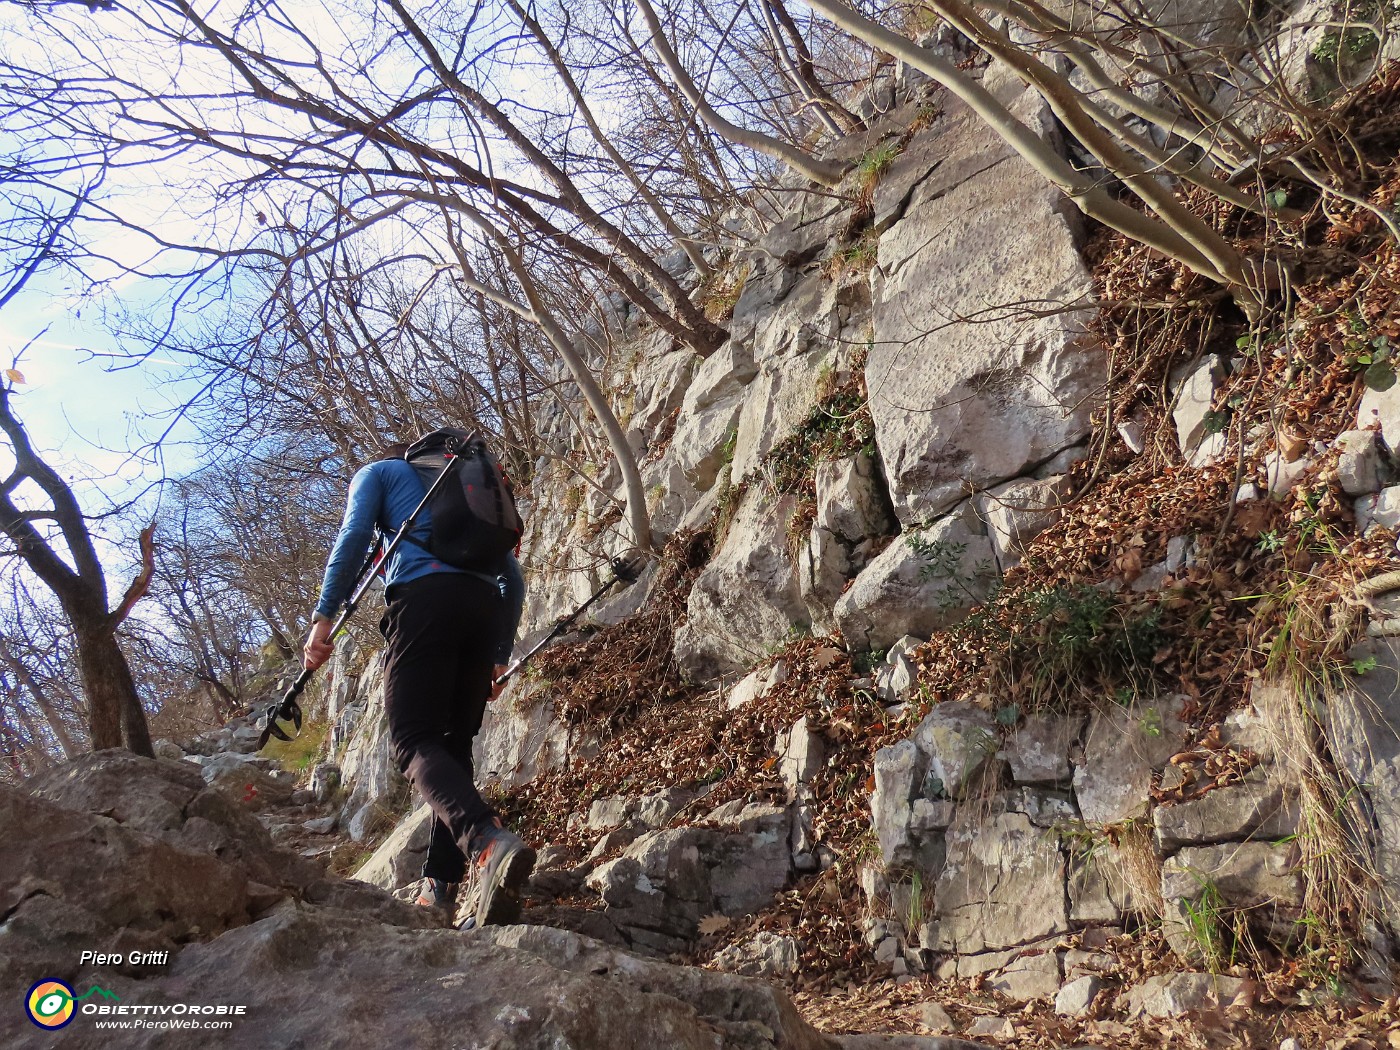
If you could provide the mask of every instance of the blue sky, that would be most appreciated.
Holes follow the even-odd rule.
[[[167,358],[153,357],[133,369],[111,370],[89,352],[111,353],[115,341],[104,323],[102,302],[79,300],[71,280],[58,273],[37,276],[0,316],[0,343],[7,368],[27,343],[17,366],[26,382],[16,386],[11,401],[39,451],[68,479],[76,483],[85,507],[96,511],[107,499],[123,500],[142,482],[157,481],[161,473],[153,465],[134,459],[130,453],[165,427],[156,414],[187,389],[180,367]],[[166,468],[177,474],[190,466],[188,451],[176,442],[166,449]],[[129,296],[138,289],[129,285],[124,291]]]

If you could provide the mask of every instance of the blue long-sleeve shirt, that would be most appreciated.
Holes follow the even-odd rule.
[[[423,499],[426,490],[415,469],[402,459],[376,461],[360,469],[351,480],[345,514],[329,559],[315,612],[316,618],[333,619],[355,585],[355,573],[362,565],[377,527],[391,537]],[[386,588],[437,572],[465,573],[435,558],[425,547],[431,531],[430,510],[425,507],[412,529],[383,568]],[[505,607],[495,654],[495,663],[508,664],[524,603],[524,578],[517,560],[507,551],[494,572],[480,572],[475,575],[500,578]]]

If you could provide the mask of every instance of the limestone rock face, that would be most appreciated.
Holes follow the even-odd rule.
[[[763,695],[766,690],[770,674],[769,669],[764,668],[752,672],[739,681],[725,696],[725,707],[730,710],[738,710],[752,703]]]
[[[0,882],[0,905],[5,915],[5,951],[0,953],[0,975],[9,987],[23,989],[50,972],[42,965],[45,960],[62,961],[65,973],[75,970],[82,950],[169,949],[194,926],[210,937],[250,921],[252,906],[247,869],[193,849],[175,846],[162,835],[182,832],[184,827],[141,830],[141,820],[129,824],[0,785],[0,829],[6,838],[5,879]]]
[[[200,770],[206,782],[224,792],[236,801],[252,810],[259,810],[270,804],[284,804],[289,801],[293,792],[294,783],[291,775],[282,773],[275,763],[234,752],[227,752],[204,759],[200,764]]]
[[[749,477],[769,450],[794,433],[817,403],[818,385],[823,372],[847,373],[856,347],[862,345],[868,333],[870,296],[867,284],[832,281],[820,272],[801,277],[776,305],[757,318],[753,338],[753,353],[759,369],[746,394],[737,429],[733,475],[738,481]]]
[[[382,658],[376,657],[359,683],[358,698],[347,710],[360,710],[341,763],[342,782],[350,789],[340,811],[342,825],[360,832],[353,836],[360,840],[393,825],[403,810],[409,793],[409,786],[393,759],[384,707]]]
[[[875,757],[874,772],[876,787],[871,799],[872,819],[886,865],[895,866],[911,863],[910,836],[911,801],[921,789],[927,768],[927,759],[911,739],[878,750]]]
[[[1224,363],[1219,355],[1208,355],[1199,361],[1178,370],[1172,376],[1176,389],[1173,416],[1181,452],[1192,465],[1199,465],[1223,449],[1224,437],[1219,428],[1210,426],[1210,411],[1215,391],[1224,377]]]
[[[944,831],[954,822],[955,800],[976,793],[983,783],[982,777],[997,753],[996,727],[989,713],[965,702],[947,702],[935,706],[916,729],[911,739],[880,749],[875,756],[875,791],[871,799],[872,820],[886,865],[892,868],[914,868],[930,882],[943,870],[945,857]]]
[[[955,798],[964,798],[975,785],[977,777],[996,753],[998,740],[993,719],[989,713],[967,702],[946,702],[936,705],[916,730],[913,739],[920,751],[928,757],[928,775],[930,782],[925,788],[925,795],[936,792]]]
[[[1041,480],[1031,478],[1014,480],[994,487],[976,498],[975,504],[982,520],[986,522],[998,567],[1004,572],[1020,563],[1027,544],[1052,524],[1059,515],[1059,507],[1071,490],[1067,478],[1059,475]]]
[[[996,975],[986,980],[987,986],[1014,1001],[1021,1002],[1054,997],[1060,988],[1061,982],[1059,962],[1056,951],[1035,951],[1013,960],[1010,964],[1002,967]]]
[[[909,654],[922,643],[911,635],[906,635],[891,646],[887,653],[885,662],[876,672],[876,685],[878,694],[883,701],[890,704],[898,703],[912,688],[917,679],[917,668]]]
[[[629,432],[638,435],[644,443],[653,438],[667,417],[680,407],[692,376],[701,362],[700,358],[688,348],[669,350],[671,339],[662,333],[651,333],[641,341],[631,355],[637,363],[631,368],[632,394],[629,406],[624,406],[625,424]]]
[[[1163,927],[1168,942],[1178,955],[1191,962],[1202,961],[1203,946],[1194,916],[1201,913],[1200,903],[1209,891],[1215,899],[1214,907],[1228,908],[1251,927],[1274,939],[1284,939],[1302,912],[1302,882],[1296,850],[1289,844],[1252,841],[1183,848],[1163,863],[1161,891],[1166,908]]]
[[[893,522],[886,506],[883,486],[878,475],[878,464],[869,456],[858,454],[847,459],[818,463],[815,474],[816,524],[847,543],[857,543],[866,538],[884,535],[892,528]]]
[[[1379,429],[1379,433],[1387,448],[1393,451],[1400,449],[1400,384],[1383,391],[1367,388],[1359,405],[1356,420],[1356,428],[1363,431]]]
[[[1283,776],[1252,776],[1244,783],[1215,790],[1195,799],[1174,805],[1157,807],[1153,814],[1158,849],[1166,853],[1185,845],[1197,845],[1253,838],[1277,839],[1292,835],[1298,830],[1298,802],[1296,789]]]
[[[518,679],[487,707],[481,730],[474,741],[473,752],[474,767],[479,777],[493,779],[508,787],[526,783],[541,774],[562,764],[572,748],[576,751],[587,746],[586,741],[572,741],[568,727],[555,717],[553,702],[539,700],[534,694],[540,687],[527,679]]]
[[[1367,639],[1354,648],[1349,656],[1363,665],[1373,659],[1376,666],[1351,681],[1348,687],[1333,697],[1328,708],[1328,739],[1339,765],[1360,788],[1369,805],[1374,826],[1375,863],[1382,880],[1382,903],[1392,930],[1400,931],[1400,637]]]
[[[803,628],[811,624],[786,545],[787,526],[795,505],[791,496],[772,503],[759,485],[744,494],[722,545],[695,582],[689,597],[687,622],[677,631],[676,654],[684,669],[700,680],[747,668],[764,656],[769,647],[786,641],[795,627]]]
[[[657,951],[675,951],[694,937],[700,918],[716,912],[729,916],[750,914],[769,903],[790,875],[789,812],[782,807],[750,807],[737,830],[690,827],[652,831],[636,839],[620,857],[595,869],[585,882],[604,899],[607,917],[638,945]]]
[[[1065,984],[1055,997],[1055,1010],[1057,1014],[1075,1017],[1084,1015],[1088,1012],[1094,1000],[1103,988],[1103,982],[1096,976],[1090,974],[1078,978]]]
[[[780,774],[790,790],[811,780],[821,768],[825,757],[825,743],[819,732],[814,730],[808,717],[804,715],[785,734],[780,734],[777,748]]]
[[[984,597],[990,584],[992,546],[968,507],[965,513],[950,514],[925,529],[909,531],[897,538],[863,570],[835,605],[834,613],[839,629],[853,651],[886,648],[908,633],[926,638],[938,629],[961,618],[971,606]]]
[[[832,612],[850,580],[870,562],[872,547],[895,528],[877,461],[863,452],[841,460],[818,463],[815,474],[816,515],[811,532],[798,557],[801,592],[817,631],[829,632],[836,627]]]
[[[686,481],[699,491],[707,491],[713,487],[725,462],[726,455],[731,452],[730,442],[735,440],[739,415],[744,397],[735,393],[689,412],[683,411],[672,440],[673,457]]]
[[[1180,700],[1137,708],[1109,707],[1091,717],[1085,740],[1083,758],[1074,773],[1074,787],[1078,803],[1086,822],[1113,823],[1141,813],[1147,805],[1152,773],[1181,749],[1187,729],[1176,716],[1180,708]]]
[[[423,864],[427,853],[433,818],[432,810],[424,803],[402,820],[394,830],[354,874],[353,878],[392,892],[411,884],[420,878]]]
[[[1301,877],[1297,870],[1297,858],[1290,845],[1261,842],[1249,842],[1184,848],[1164,864],[1162,886],[1164,899],[1197,899],[1206,885],[1214,887],[1226,903],[1246,908],[1267,905],[1296,906],[1301,903]]]
[[[311,699],[305,704],[307,719],[320,720],[334,724],[346,706],[353,702],[359,691],[358,687],[361,674],[358,657],[358,647],[352,634],[345,634],[336,640],[333,656],[320,673],[322,688],[311,690]]]
[[[797,941],[790,936],[775,934],[769,931],[761,931],[749,942],[730,946],[716,956],[715,963],[722,970],[749,976],[763,976],[795,973],[799,967],[800,947]]]
[[[1335,443],[1339,450],[1337,469],[1338,481],[1344,492],[1353,497],[1367,495],[1378,492],[1389,475],[1387,459],[1379,434],[1374,431],[1348,431],[1338,436]]]
[[[419,932],[366,924],[349,915],[288,909],[208,944],[190,946],[177,957],[165,977],[122,986],[127,996],[151,1001],[224,1002],[234,988],[258,1013],[219,1036],[221,1045],[232,1047],[323,1045],[345,1034],[351,1018],[355,1046],[458,1046],[465,1031],[478,1043],[530,1050],[675,1047],[684,1050],[789,1046],[823,1050],[834,1044],[804,1025],[781,994],[756,995],[726,985],[745,979],[716,974],[677,980],[665,992],[645,991],[652,971],[618,962],[613,970],[575,970],[555,957],[449,931]],[[138,1032],[125,1046],[175,1047],[188,1032]],[[74,1046],[99,1047],[111,1033],[79,1032],[79,1020],[64,1034]],[[43,1047],[52,1039],[30,1026],[35,1035],[7,1045]],[[769,1009],[751,1018],[744,1014],[761,1003]],[[679,997],[689,991],[695,1004]]]
[[[1221,1008],[1229,1005],[1245,984],[1242,979],[1205,973],[1170,973],[1149,978],[1126,994],[1124,1004],[1130,1017],[1148,1017],[1159,1018],[1177,1016],[1190,1012]]]
[[[935,888],[936,918],[922,930],[922,944],[928,949],[966,954],[1011,947],[1068,931],[1065,892],[1065,861],[1056,835],[1036,826],[1026,814],[1006,810],[988,818],[985,822],[952,827],[947,834],[947,861]]]
[[[814,626],[814,632],[829,632],[834,629],[833,606],[840,598],[848,581],[858,569],[852,566],[852,548],[829,530],[818,525],[814,525],[798,556],[799,585],[801,594]]]
[[[5,951],[0,952],[0,979],[24,988],[45,974],[69,980],[77,974],[82,950],[113,952],[173,950],[188,942],[208,939],[251,922],[281,901],[300,900],[363,910],[364,921],[422,925],[423,916],[368,886],[328,879],[314,864],[276,847],[258,819],[219,790],[206,784],[194,765],[149,760],[116,750],[88,755],[27,781],[25,791],[0,785],[0,829],[6,837],[5,879],[0,880],[0,907],[5,913]]]
[[[20,989],[44,976],[114,991],[122,1004],[245,1004],[249,1013],[219,1035],[218,1046],[456,1046],[470,1032],[471,1044],[525,1050],[653,1050],[840,1050],[848,1041],[812,1030],[781,991],[764,981],[640,959],[579,935],[545,927],[497,927],[471,933],[436,929],[421,910],[363,884],[325,878],[313,866],[272,846],[256,819],[233,806],[191,766],[106,751],[57,768],[31,782],[32,792],[0,784],[0,829],[7,842],[0,901],[5,917],[0,979]],[[0,1044],[25,1050],[46,1050],[55,1040],[16,1010],[0,1013]],[[748,814],[748,848],[729,859],[744,866],[771,836],[786,850],[786,811]],[[156,966],[85,966],[78,961],[81,951],[168,951],[169,963]],[[62,1044],[88,1050],[113,1046],[111,1034],[80,1013],[62,1034]],[[189,1044],[187,1031],[129,1029],[121,1046],[164,1048]],[[791,938],[769,937],[757,945],[771,965],[789,969],[797,953]],[[719,899],[739,903],[738,883],[714,882]],[[873,1048],[907,1044],[865,1035],[852,1045]],[[938,1040],[936,1050],[966,1045]]]
[[[1069,751],[1082,732],[1085,722],[1084,716],[1060,716],[1051,714],[1037,713],[1028,716],[1011,734],[1004,749],[1014,778],[1019,783],[1056,783],[1068,780],[1071,775]]]
[[[958,104],[948,104],[945,116],[909,148],[931,150],[929,175],[912,189],[903,216],[881,239],[874,314],[874,342],[865,367],[871,412],[896,514],[905,525],[933,519],[959,502],[968,484],[981,487],[1015,477],[1087,436],[1092,396],[1106,375],[1103,354],[1084,333],[1087,315],[1072,312],[1034,319],[1013,308],[988,310],[989,305],[1020,302],[1073,304],[1089,293],[1090,283],[1061,194],[1046,185],[989,129]],[[1035,236],[1007,236],[1009,230],[1035,230]]]
[[[320,876],[318,870],[301,858],[277,849],[251,808],[204,781],[198,770],[189,764],[147,760],[120,750],[91,754],[30,779],[25,785],[33,796],[82,813],[101,815],[128,829],[154,835],[180,849],[206,854],[245,869],[245,877],[270,886],[304,885]]]
[[[647,796],[614,796],[594,801],[588,810],[587,825],[590,830],[607,831],[635,821],[648,828],[660,828],[680,809],[705,792],[676,787]]]

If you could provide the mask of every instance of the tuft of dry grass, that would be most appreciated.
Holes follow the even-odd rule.
[[[1162,862],[1155,848],[1149,823],[1142,820],[1126,822],[1113,830],[1105,856],[1116,871],[1131,896],[1136,911],[1146,920],[1160,920],[1167,912],[1161,890]]]

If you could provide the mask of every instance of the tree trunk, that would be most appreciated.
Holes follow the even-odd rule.
[[[125,747],[139,755],[154,757],[144,714],[129,665],[112,629],[104,623],[91,623],[74,618],[78,667],[89,706],[89,721],[93,750]]]

